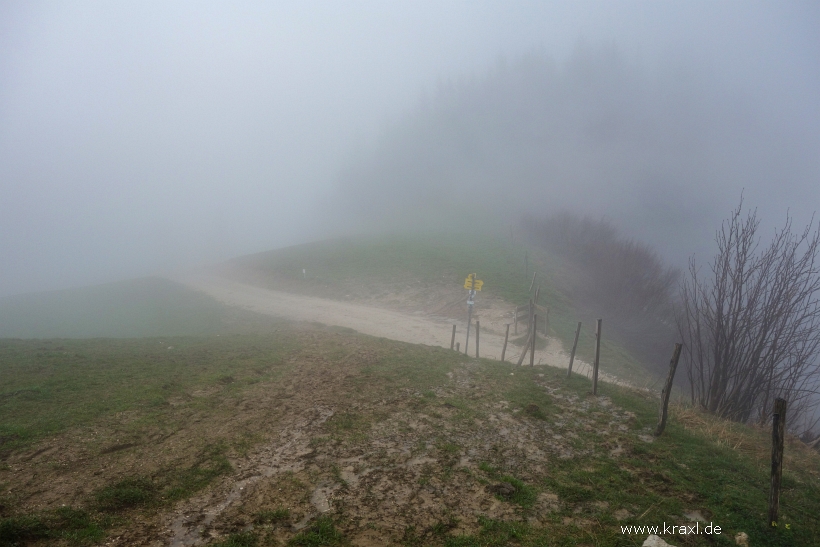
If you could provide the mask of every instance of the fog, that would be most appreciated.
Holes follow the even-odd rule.
[[[10,1],[0,4],[0,295],[55,289],[158,273],[347,232],[383,230],[431,224],[430,219],[476,219],[485,211],[514,219],[519,210],[543,214],[562,208],[609,218],[626,233],[654,244],[671,262],[703,249],[744,188],[747,201],[777,225],[789,208],[799,222],[808,221],[820,200],[820,11],[816,3],[690,2],[576,2],[546,5],[542,2],[272,3],[74,3]]]

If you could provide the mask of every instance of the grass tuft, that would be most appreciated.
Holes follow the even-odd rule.
[[[211,547],[256,547],[259,541],[258,536],[252,532],[248,531],[246,532],[236,533],[229,536],[224,540],[211,544]]]
[[[111,485],[101,488],[95,495],[96,506],[101,512],[118,512],[129,509],[150,504],[156,500],[157,488],[149,479],[142,477],[130,477]]]
[[[256,513],[253,521],[257,524],[275,524],[287,521],[290,517],[290,510],[286,508],[279,508],[272,510],[266,510]]]
[[[82,509],[77,509],[67,506],[63,506],[54,510],[38,514],[20,515],[0,520],[0,547],[16,547],[43,540],[55,540],[61,543],[66,542],[70,545],[87,545],[101,541],[105,536],[105,529],[111,525],[110,519],[100,515],[93,515]]]
[[[289,540],[288,545],[309,547],[330,546],[344,545],[346,543],[344,535],[336,529],[332,520],[328,517],[319,517],[313,525],[312,525]]]

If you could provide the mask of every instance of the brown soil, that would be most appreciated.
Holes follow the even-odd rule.
[[[409,534],[423,542],[443,526],[455,533],[475,532],[479,515],[506,520],[527,520],[536,527],[563,501],[551,492],[539,491],[533,506],[526,510],[508,500],[507,487],[481,469],[482,462],[532,485],[544,478],[549,460],[590,453],[602,439],[576,435],[578,428],[599,432],[615,459],[631,444],[644,442],[627,425],[634,416],[617,408],[606,397],[584,399],[535,375],[540,388],[550,395],[551,414],[539,417],[540,409],[525,405],[520,408],[496,396],[492,385],[476,382],[476,362],[467,359],[431,392],[420,393],[409,388],[389,391],[363,383],[362,370],[380,358],[367,339],[311,330],[302,333],[308,347],[335,336],[334,345],[345,349],[346,358],[331,358],[320,350],[304,350],[288,359],[285,379],[275,384],[257,384],[246,389],[240,397],[224,395],[220,386],[179,399],[168,409],[180,427],[141,437],[128,436],[129,425],[137,413],[122,413],[92,427],[67,432],[10,457],[0,479],[24,512],[62,504],[81,506],[95,489],[132,475],[150,476],[165,468],[189,466],[203,445],[227,440],[233,472],[191,498],[162,510],[132,511],[106,541],[106,545],[196,546],[253,527],[269,542],[288,540],[324,513],[333,516],[339,530],[356,546],[400,544]],[[253,524],[260,512],[289,509],[288,517],[276,523]],[[219,410],[208,413],[197,409],[195,398],[211,399]],[[237,448],[242,438],[254,440],[248,450]],[[463,409],[447,401],[473,401]],[[614,515],[624,514],[625,508],[611,507]]]

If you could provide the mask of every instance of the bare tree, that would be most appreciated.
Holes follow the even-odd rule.
[[[693,402],[722,417],[745,422],[757,420],[764,424],[769,418],[772,401],[777,397],[789,399],[790,423],[806,425],[818,403],[818,362],[820,346],[820,284],[817,261],[820,244],[820,229],[812,230],[813,220],[800,232],[792,232],[792,219],[788,216],[782,229],[776,231],[768,246],[762,246],[758,235],[759,223],[756,210],[742,215],[743,198],[716,235],[717,251],[706,276],[701,275],[693,257],[690,261],[689,274],[681,285],[681,311],[678,318],[678,326],[683,340]]]

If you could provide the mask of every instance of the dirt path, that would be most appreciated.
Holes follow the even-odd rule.
[[[453,322],[457,325],[456,341],[465,344],[466,322],[447,319],[419,312],[408,313],[352,302],[347,302],[268,289],[242,283],[216,275],[201,273],[176,279],[189,287],[202,291],[224,304],[241,307],[259,313],[298,321],[317,322],[323,324],[350,328],[362,333],[410,343],[444,347],[449,347]],[[535,364],[566,368],[570,356],[564,351],[560,339],[550,337],[546,348],[535,351]],[[505,338],[491,331],[483,330],[480,334],[480,356],[500,360]],[[589,376],[592,366],[576,357],[572,371]],[[516,363],[520,354],[521,347],[509,345],[506,354],[506,361]],[[470,355],[475,355],[475,333],[471,331],[470,344]],[[609,375],[599,374],[601,380],[620,384],[617,379]]]

